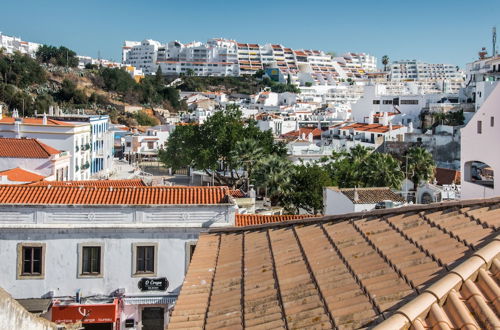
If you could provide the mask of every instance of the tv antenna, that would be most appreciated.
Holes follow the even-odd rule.
[[[492,53],[492,57],[495,57],[497,55],[496,48],[496,27],[493,27],[492,30],[492,42],[493,46]]]

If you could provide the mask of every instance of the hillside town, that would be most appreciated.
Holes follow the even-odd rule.
[[[500,141],[500,119],[494,120],[500,106],[500,63],[494,27],[492,47],[479,49],[475,58],[459,65],[375,56],[367,52],[336,53],[324,50],[290,48],[278,43],[251,43],[218,37],[202,41],[123,40],[120,62],[78,54],[71,49],[26,41],[0,33],[0,254],[3,263],[0,278],[0,329],[265,329],[500,329],[500,235],[500,180],[495,176],[500,160],[496,147]]]

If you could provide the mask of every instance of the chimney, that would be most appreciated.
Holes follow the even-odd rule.
[[[47,116],[45,112],[43,115],[42,121],[42,125],[47,125]]]
[[[49,115],[52,116],[54,115],[54,108],[51,104],[51,106],[49,106]],[[45,117],[45,112],[44,115]]]
[[[384,112],[382,118],[382,120],[381,125],[386,126],[388,125],[389,121],[388,112]]]
[[[313,141],[313,135],[311,131],[308,135],[308,141],[312,143]]]
[[[12,118],[18,118],[18,113],[17,109],[14,109],[12,112]]]
[[[20,130],[20,126],[21,122],[19,120],[15,120],[14,124],[15,126],[15,138],[19,138],[21,137]]]
[[[359,201],[359,197],[358,192],[356,186],[354,189],[354,196],[353,198],[354,202],[358,202]]]
[[[413,122],[410,122],[408,125],[408,133],[413,133]]]
[[[0,105],[0,120],[3,119],[3,105]]]
[[[374,122],[374,112],[372,111],[370,111],[368,121],[369,124],[373,124]]]

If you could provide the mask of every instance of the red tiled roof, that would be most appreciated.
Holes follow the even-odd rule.
[[[36,139],[20,138],[0,138],[0,157],[13,158],[48,158],[54,155],[62,153],[62,152],[45,144],[41,142]]]
[[[158,205],[181,204],[219,204],[228,202],[227,196],[229,192],[227,187],[193,187],[189,186],[155,187],[111,187],[107,188],[95,187],[57,186],[34,186],[30,185],[26,186],[19,186],[5,185],[0,187],[0,204],[32,204],[41,205],[45,204],[70,205],[76,204],[81,205]]]
[[[18,168],[15,168],[3,171],[0,172],[0,176],[7,176],[7,177],[9,181],[22,182],[33,182],[43,180],[45,177],[41,175],[25,170],[21,168],[17,167]]]
[[[245,196],[244,192],[242,192],[242,191],[238,189],[239,190],[229,190],[229,193],[232,197],[237,198],[244,198]]]
[[[300,329],[321,328],[353,329],[374,327],[448,274],[455,277],[450,286],[454,288],[463,279],[449,271],[494,242],[497,246],[488,252],[488,257],[474,258],[474,265],[478,268],[483,267],[500,252],[498,232],[500,221],[500,198],[490,200],[449,202],[424,206],[420,205],[335,216],[267,224],[254,227],[239,227],[209,230],[209,234],[201,234],[179,297],[169,324],[169,329],[192,328],[219,328],[240,327]],[[479,319],[489,318],[496,323],[498,318],[498,262],[485,279],[476,284],[482,292],[461,290],[459,300],[447,295],[463,308],[453,317],[451,306],[438,304],[457,325],[451,329],[466,328],[469,318],[459,319],[470,312]],[[478,322],[478,326],[469,329],[489,328]],[[489,299],[482,302],[475,299],[482,296]],[[386,327],[382,329],[400,329],[395,327]]]
[[[49,186],[47,185],[56,186],[76,186],[81,187],[79,186],[90,187],[144,187],[147,185],[140,179],[129,179],[127,180],[94,180],[72,181],[43,181],[31,184],[31,185],[44,186]]]
[[[436,180],[438,185],[451,184],[460,184],[461,180],[461,172],[457,170],[448,169],[444,168],[435,168],[434,172]]]
[[[297,220],[314,217],[316,216],[312,215],[269,215],[247,214],[237,214],[235,218],[235,226],[238,227],[256,225],[288,221],[291,220]]]
[[[44,124],[43,123],[43,118],[20,118],[23,124],[40,125]],[[60,121],[47,118],[47,125],[66,126],[75,126],[74,124],[67,122]],[[15,122],[15,118],[9,117],[2,117],[4,118],[0,119],[0,124],[12,124]]]
[[[306,136],[310,134],[308,133],[312,133],[314,138],[320,138],[323,131],[321,129],[315,128],[301,128],[298,130],[292,131],[284,134],[281,136],[286,137],[299,137],[304,133]]]
[[[385,125],[378,124],[356,123],[349,125],[339,128],[342,130],[347,130],[352,129],[356,131],[363,131],[370,132],[385,133],[389,131],[390,127],[389,125],[383,126]],[[391,130],[396,130],[403,127],[405,127],[401,125],[393,125]]]

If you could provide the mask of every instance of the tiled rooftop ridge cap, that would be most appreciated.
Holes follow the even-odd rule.
[[[437,211],[455,208],[459,209],[462,208],[474,206],[489,206],[495,204],[500,204],[500,196],[487,199],[480,199],[462,200],[451,202],[444,202],[421,205],[409,205],[395,208],[383,209],[379,209],[335,215],[320,216],[298,220],[289,220],[285,222],[270,223],[266,224],[241,227],[213,228],[208,231],[208,233],[237,232],[241,232],[247,230],[274,229],[292,226],[295,225],[307,225],[319,223],[331,222],[335,223],[340,222],[359,219],[364,219],[373,217],[392,216],[412,212],[416,213],[430,211]]]
[[[453,269],[447,274],[428,288],[418,296],[394,312],[394,314],[373,329],[379,330],[408,329],[417,319],[425,316],[430,310],[433,304],[437,303],[441,305],[445,302],[450,292],[454,289],[458,289],[465,284],[467,280],[474,279],[478,274],[481,269],[489,269],[493,261],[500,253],[500,235],[497,235],[490,243],[476,252],[469,258]]]

